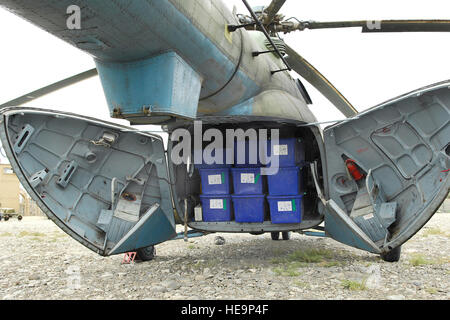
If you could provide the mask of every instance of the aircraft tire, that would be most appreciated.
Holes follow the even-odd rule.
[[[282,239],[285,240],[290,240],[291,236],[291,232],[282,232]]]
[[[382,259],[387,262],[397,262],[400,260],[401,252],[401,246],[395,248],[390,251],[386,253],[382,253],[381,256]]]
[[[279,240],[280,234],[279,232],[271,232],[271,236],[272,240],[277,241],[275,240]]]
[[[142,248],[137,250],[137,254],[136,258],[142,261],[149,261],[153,260],[156,254],[156,250],[154,246],[147,246],[149,247]]]

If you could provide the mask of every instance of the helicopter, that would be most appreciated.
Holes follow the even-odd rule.
[[[279,34],[329,28],[361,28],[364,33],[405,32],[450,32],[450,20],[401,20],[318,22],[285,17],[280,12],[286,0],[273,0],[268,7],[252,7],[244,0],[248,14],[233,12],[220,0],[135,0],[110,2],[90,0],[33,1],[0,0],[0,6],[91,55],[97,67],[0,105],[0,139],[11,164],[26,190],[50,219],[64,231],[86,247],[103,256],[135,251],[142,260],[153,260],[156,245],[169,240],[197,237],[213,233],[230,233],[271,234],[273,240],[289,240],[290,232],[326,236],[347,245],[379,255],[386,261],[395,262],[400,259],[401,246],[421,229],[439,208],[449,193],[450,133],[450,80],[416,90],[364,111],[360,112],[311,64],[283,41]],[[192,161],[197,150],[204,156],[213,135],[225,135],[229,130],[251,132],[270,130],[272,160],[293,154],[288,141],[301,150],[301,166],[296,161],[294,173],[286,176],[297,181],[287,186],[300,189],[293,194],[288,190],[271,199],[266,191],[259,191],[259,202],[247,202],[246,216],[261,210],[258,221],[236,219],[242,212],[230,191],[241,185],[255,184],[259,175],[250,170],[231,182],[229,172],[237,168],[232,156],[226,158],[232,168],[214,167],[219,172],[202,179],[203,162]],[[38,98],[96,75],[100,77],[111,118],[128,120],[132,126],[127,127],[76,114],[19,106]],[[294,71],[326,97],[347,118],[323,129],[309,108],[312,101],[301,79],[295,79],[290,71]],[[160,135],[140,130],[137,125],[160,125],[170,137],[166,151]],[[217,194],[207,197],[208,185],[223,186],[226,180],[229,195]],[[172,155],[185,146],[180,164],[174,161]],[[263,190],[271,187],[269,174],[260,180]],[[228,213],[224,219],[205,219],[219,213]],[[177,224],[184,225],[184,232],[176,233]],[[195,137],[178,139],[180,132]],[[285,184],[283,180],[271,186],[281,187]],[[295,219],[285,219],[290,213]],[[227,147],[234,148],[234,140]]]

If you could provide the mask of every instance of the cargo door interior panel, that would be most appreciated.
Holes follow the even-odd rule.
[[[450,104],[450,90],[447,84],[439,84],[435,86],[419,90],[369,110],[348,121],[325,129],[324,134],[327,169],[329,176],[329,198],[337,204],[356,224],[377,246],[383,249],[395,248],[410,238],[428,221],[439,206],[448,191],[448,181],[443,173],[449,168],[450,160],[448,149],[450,138],[449,110]],[[329,208],[324,221],[337,213]],[[331,235],[337,239],[343,237],[338,231]]]
[[[16,159],[15,172],[24,177],[29,184],[23,185],[47,214],[62,228],[85,245],[104,255],[109,255],[114,247],[126,237],[130,237],[129,233],[143,218],[148,222],[156,219],[160,225],[157,230],[165,229],[173,237],[175,229],[170,188],[168,181],[165,156],[162,140],[157,136],[136,133],[124,128],[92,119],[50,112],[46,112],[14,110],[6,113],[5,120],[6,131],[2,131],[3,146],[11,146],[5,150],[13,154],[9,159]],[[168,240],[156,231],[148,238],[146,245]],[[121,253],[116,247],[114,253]],[[128,248],[124,244],[122,252]]]

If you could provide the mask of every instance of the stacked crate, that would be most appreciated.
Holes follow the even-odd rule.
[[[222,159],[221,163],[203,164],[197,165],[201,177],[202,191],[200,198],[202,205],[202,209],[203,221],[208,222],[222,222],[231,221],[232,217],[232,211],[230,173],[230,165],[226,165],[226,149],[218,150]],[[203,150],[197,150],[194,152],[203,152]]]
[[[235,142],[235,163],[234,168],[231,168],[234,189],[234,193],[231,197],[233,202],[234,208],[235,221],[239,223],[263,223],[265,214],[265,196],[263,188],[263,177],[261,173],[261,163],[259,160],[259,145],[258,141],[246,140],[239,140]],[[250,146],[252,143],[257,146],[255,158],[256,162],[252,163]],[[245,158],[242,164],[240,163],[242,159],[238,159],[239,151],[245,151]]]
[[[271,222],[275,224],[301,223],[302,219],[303,193],[300,176],[302,171],[302,166],[304,162],[305,155],[304,147],[300,140],[296,138],[285,138],[276,143],[268,142],[269,154],[270,158],[277,157],[279,165],[278,173],[273,175],[267,175],[269,196],[268,194],[267,198],[270,208]]]

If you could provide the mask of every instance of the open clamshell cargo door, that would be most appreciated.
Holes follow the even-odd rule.
[[[132,251],[168,240],[175,236],[175,223],[163,141],[159,136],[136,132],[132,129],[89,118],[58,112],[21,108],[1,109],[0,137],[11,164],[25,189],[47,215],[51,219],[63,230],[85,246],[102,255],[109,255]]]
[[[352,246],[376,253],[385,253],[401,245],[419,231],[438,209],[446,197],[449,191],[450,145],[450,81],[415,91],[364,112],[345,122],[326,128],[324,132],[328,186],[327,194],[329,199],[326,204],[325,227],[328,234],[335,239]]]

